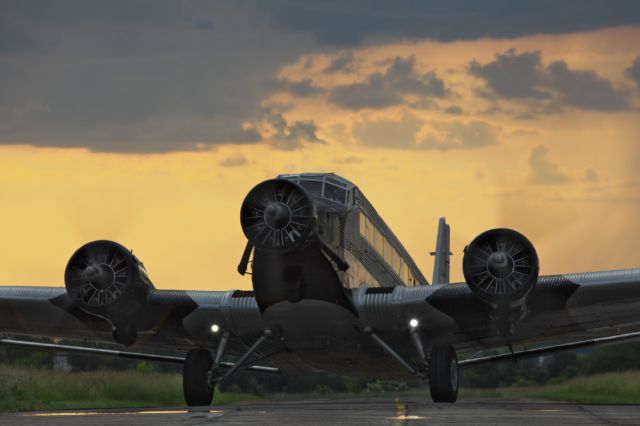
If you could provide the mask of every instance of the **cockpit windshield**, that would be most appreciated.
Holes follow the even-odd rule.
[[[323,197],[330,200],[346,205],[347,201],[346,199],[347,195],[346,189],[339,186],[333,183],[325,182],[324,191]]]
[[[288,175],[280,176],[281,178],[291,180],[297,182],[308,192],[311,197],[322,198],[344,205],[349,205],[348,193],[349,185],[334,177],[327,175],[316,175],[306,174],[304,175]]]
[[[306,189],[309,194],[313,197],[323,197],[323,183],[320,179],[320,181],[308,179],[299,179],[299,183],[302,187]]]

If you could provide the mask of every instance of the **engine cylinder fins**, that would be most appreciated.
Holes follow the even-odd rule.
[[[153,288],[142,263],[125,247],[115,242],[103,240],[88,243],[79,248],[71,257],[65,269],[65,285],[68,295],[79,308],[91,314],[105,316],[121,321],[131,318],[146,302],[149,289]]]
[[[253,188],[244,199],[241,209],[240,218],[243,232],[249,241],[258,249],[274,252],[285,252],[297,249],[307,241],[315,223],[315,207],[313,201],[304,189],[296,183],[281,179],[274,179],[264,181]]]
[[[465,280],[475,295],[495,308],[512,308],[522,305],[537,281],[539,270],[539,260],[534,246],[526,237],[514,230],[502,228],[487,231],[479,235],[469,244],[465,250],[463,261],[463,271]]]

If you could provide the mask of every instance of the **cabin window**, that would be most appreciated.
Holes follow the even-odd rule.
[[[384,254],[384,237],[376,227],[374,227],[374,236],[375,248],[378,253],[384,257],[383,252]]]
[[[404,259],[401,259],[400,272],[400,276],[402,280],[405,284],[408,284],[408,268]]]
[[[396,273],[399,277],[403,277],[401,275],[400,262],[401,258],[400,256],[394,248],[393,253],[393,268]]]
[[[358,227],[361,235],[366,239],[370,246],[374,248],[387,264],[397,275],[405,285],[412,286],[417,284],[417,283],[411,271],[403,257],[399,254],[395,247],[382,234],[371,221],[367,215],[360,211],[358,218],[359,222]]]
[[[395,250],[386,238],[383,238],[384,245],[383,252],[385,261],[393,268],[393,253]]]
[[[365,221],[366,225],[366,232],[365,236],[367,240],[371,246],[375,246],[374,237],[374,229],[373,225],[367,216]]]

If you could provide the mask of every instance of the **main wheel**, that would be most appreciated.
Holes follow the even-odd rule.
[[[213,364],[213,360],[209,351],[205,349],[192,349],[187,354],[183,368],[183,391],[186,404],[190,406],[201,406],[210,405],[212,401],[214,393],[214,386],[210,383],[209,374]]]
[[[431,395],[433,402],[454,403],[457,399],[459,382],[457,357],[454,348],[450,345],[439,345],[432,348],[430,358],[429,381]]]

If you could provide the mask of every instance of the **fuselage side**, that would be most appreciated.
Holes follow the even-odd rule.
[[[362,345],[368,345],[369,341],[362,333],[363,323],[352,299],[352,289],[367,287],[367,292],[387,292],[398,286],[410,286],[428,285],[427,281],[409,254],[359,189],[349,181],[333,174],[300,174],[296,175],[281,175],[276,178],[294,182],[303,188],[312,199],[316,216],[314,230],[307,242],[293,251],[277,252],[255,248],[252,267],[252,280],[256,298],[265,322],[281,334],[290,350],[314,367],[345,371],[353,371],[357,364],[349,360],[363,359]],[[330,250],[348,264],[348,269],[342,271],[326,250]]]

